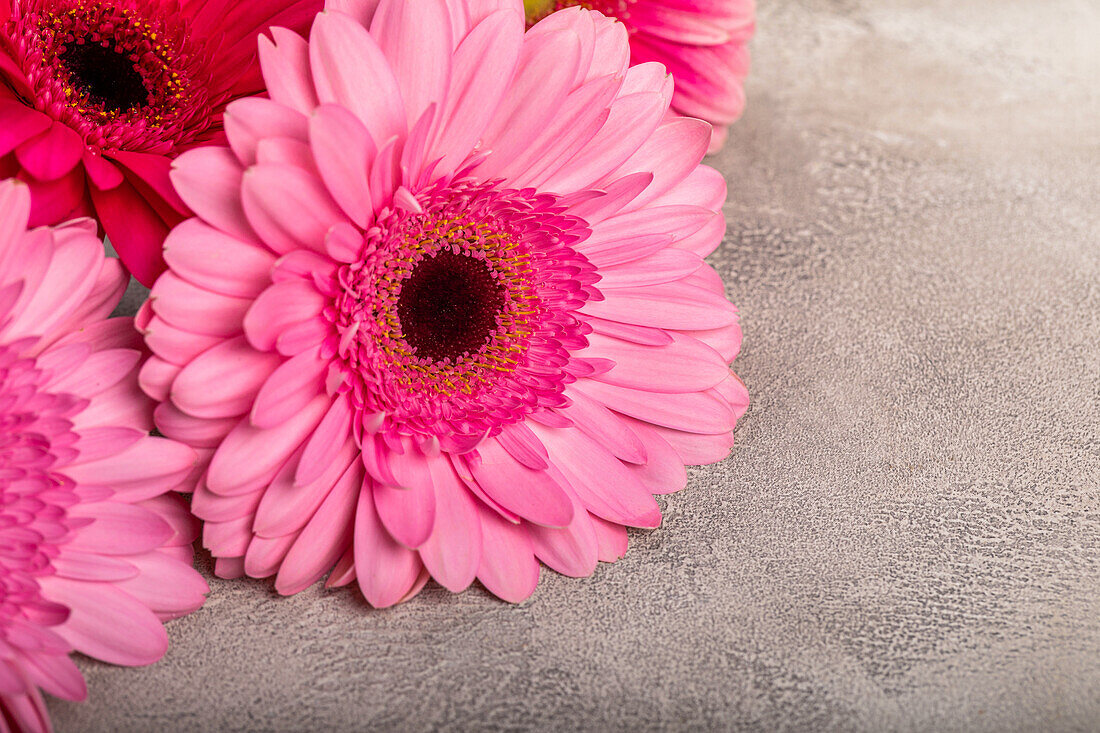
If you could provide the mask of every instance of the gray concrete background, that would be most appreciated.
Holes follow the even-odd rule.
[[[151,669],[121,669],[82,660],[92,696],[86,704],[50,703],[59,731],[417,730],[442,729],[1049,730],[1100,730],[1100,84],[1100,5],[1092,0],[762,0],[749,110],[714,163],[730,179],[729,237],[714,258],[743,314],[746,346],[737,366],[755,401],[737,430],[738,446],[724,464],[693,470],[688,490],[667,499],[664,527],[634,534],[626,559],[580,581],[545,571],[536,596],[516,608],[475,589],[456,597],[432,585],[408,605],[375,613],[348,590],[277,598],[268,583],[216,581],[204,610],[169,625],[172,647]]]

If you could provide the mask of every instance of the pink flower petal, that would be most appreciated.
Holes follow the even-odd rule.
[[[190,510],[197,517],[210,522],[223,523],[241,520],[254,515],[261,499],[265,493],[263,487],[251,492],[233,496],[223,496],[210,491],[200,479],[196,485],[191,498]]]
[[[620,86],[620,80],[613,77],[603,77],[589,82],[570,93],[555,115],[545,124],[538,138],[533,140],[526,150],[508,168],[506,173],[512,185],[519,186],[531,185],[540,187],[574,155],[592,140],[605,123],[610,113],[608,108]]]
[[[655,254],[698,231],[711,220],[722,217],[711,210],[693,206],[647,207],[640,210],[611,217],[593,226],[591,236],[577,247],[600,268],[632,262]]]
[[[639,208],[667,191],[684,179],[695,169],[707,151],[710,141],[710,126],[703,121],[689,118],[676,118],[663,122],[654,133],[624,165],[614,173],[616,177],[638,172],[652,172],[655,177],[653,183],[632,204],[632,208]]]
[[[361,120],[375,143],[379,144],[406,131],[405,111],[398,83],[381,49],[365,28],[343,13],[328,11],[320,14],[313,25],[310,38],[309,55],[314,83],[320,103],[332,102],[346,108]]]
[[[130,427],[147,431],[152,428],[152,406],[144,397],[135,374],[92,398],[84,410],[70,418],[75,428],[79,431],[93,427],[116,426]]]
[[[72,446],[79,454],[79,458],[72,463],[87,462],[117,455],[144,437],[144,432],[126,427],[104,427],[88,429],[80,432],[78,441]]]
[[[352,409],[346,395],[339,395],[334,398],[331,406],[306,445],[300,462],[297,467],[293,483],[298,486],[303,486],[312,482],[322,475],[340,452],[342,446],[349,440],[352,421]]]
[[[111,158],[120,163],[138,179],[149,187],[165,203],[182,216],[187,216],[191,213],[173,187],[170,178],[172,159],[167,156],[118,150],[110,153]]]
[[[285,535],[271,538],[257,536],[252,538],[244,558],[244,571],[249,577],[260,578],[268,577],[277,573],[284,558],[298,538],[298,533]]]
[[[249,242],[259,241],[248,223],[241,205],[240,196],[243,168],[229,149],[218,147],[200,147],[185,153],[175,160],[170,175],[170,179],[183,201],[204,221],[242,241]]]
[[[241,201],[249,222],[265,244],[277,253],[282,254],[304,247],[323,254],[325,237],[332,225],[346,220],[318,179],[297,167],[285,164],[261,164],[248,169],[243,179]]]
[[[591,225],[596,224],[626,208],[630,202],[652,183],[653,173],[634,173],[611,181],[602,186],[601,195],[570,206],[570,213],[583,219]]]
[[[669,102],[657,91],[648,91],[622,96],[611,103],[607,120],[595,135],[556,173],[545,180],[542,185],[549,190],[567,192],[585,188],[616,170],[640,148],[663,118]]]
[[[173,382],[170,399],[183,412],[198,418],[229,418],[247,413],[252,407],[256,394],[267,379],[284,361],[278,354],[257,351],[250,346],[242,335],[213,347],[186,365]]]
[[[313,286],[301,281],[289,281],[276,283],[263,292],[252,304],[243,320],[244,331],[250,343],[259,350],[268,351],[273,350],[279,337],[290,327],[319,315],[326,302]]]
[[[86,176],[79,166],[60,178],[50,181],[40,181],[22,171],[17,174],[18,178],[27,184],[31,190],[31,210],[28,226],[33,227],[48,226],[59,222],[89,215],[88,198],[89,189],[86,185]]]
[[[130,183],[124,183],[105,192],[92,187],[90,192],[97,216],[124,265],[137,280],[150,288],[165,268],[162,253],[163,242],[171,227]]]
[[[336,483],[356,458],[357,449],[350,437],[338,446],[338,451],[331,462],[324,467],[324,471],[309,483],[296,483],[294,476],[298,463],[292,458],[275,477],[265,491],[256,513],[253,530],[260,537],[276,537],[297,532],[304,527]]]
[[[256,297],[270,284],[270,275],[275,259],[270,253],[254,245],[242,242],[196,219],[191,219],[177,226],[166,239],[164,249],[165,260],[175,273],[193,284],[210,291],[238,297]]]
[[[690,465],[705,465],[723,460],[728,456],[735,440],[732,432],[727,431],[719,434],[697,434],[693,432],[672,429],[659,425],[652,425],[653,430],[674,449],[681,462]]]
[[[537,433],[549,450],[553,466],[563,474],[579,500],[590,512],[610,521],[630,526],[652,528],[660,525],[662,513],[653,497],[622,462],[588,436],[576,429],[557,430],[544,428],[536,428]]]
[[[251,97],[235,101],[228,106],[224,115],[224,124],[228,141],[236,157],[245,168],[257,163],[257,144],[262,138],[285,137],[305,142],[308,138],[308,118],[301,112],[271,99]]]
[[[50,562],[59,577],[79,580],[102,581],[118,581],[134,577],[140,573],[139,569],[124,557],[114,557],[94,552],[84,552],[67,548]]]
[[[315,179],[319,180],[319,173],[307,141],[294,139],[287,137],[266,137],[258,141],[256,149],[257,164],[266,165],[285,165],[300,169]]]
[[[395,541],[383,526],[375,508],[371,482],[368,478],[359,494],[354,527],[354,548],[355,570],[360,588],[368,602],[376,608],[386,608],[399,602],[414,588],[423,567],[416,552],[408,549]]]
[[[276,591],[283,595],[291,595],[311,585],[322,577],[340,557],[352,541],[353,522],[359,495],[362,491],[363,468],[354,461],[336,483],[320,507],[298,537],[282,563],[275,583]]]
[[[243,557],[217,557],[215,563],[214,572],[217,577],[224,579],[236,579],[245,576]]]
[[[259,38],[258,53],[269,95],[273,101],[305,114],[309,113],[318,103],[309,70],[309,51],[306,41],[300,36],[285,28],[275,27],[270,30],[274,42],[262,34]]]
[[[191,566],[159,552],[151,552],[127,558],[130,563],[140,570],[141,574],[137,577],[118,582],[115,586],[158,613],[166,613],[175,616],[191,613],[203,605],[209,586]]]
[[[237,416],[219,419],[211,419],[197,418],[182,411],[171,402],[165,401],[155,409],[154,418],[158,430],[167,437],[183,442],[196,448],[215,448],[239,421]]]
[[[192,333],[172,325],[155,315],[144,330],[146,344],[157,356],[162,357],[165,362],[174,365],[181,365],[187,363],[210,348],[222,342],[222,337],[218,336]]]
[[[735,417],[728,405],[705,393],[671,394],[654,393],[632,389],[585,379],[573,385],[574,389],[616,411],[644,421],[676,429],[707,434],[718,434],[728,432],[734,425]]]
[[[435,523],[436,511],[436,495],[434,485],[430,479],[407,488],[397,488],[374,481],[374,500],[377,513],[385,528],[396,541],[411,549],[415,549],[423,545],[431,534]],[[422,456],[417,456],[417,460],[427,463]]]
[[[102,251],[95,238],[86,237],[63,242],[58,241],[46,268],[37,278],[26,278],[28,284],[33,283],[34,291],[26,291],[15,310],[17,314],[4,329],[5,338],[14,340],[24,336],[45,334],[52,328],[70,317],[93,291],[97,284],[99,272],[105,260]],[[25,275],[29,275],[31,257],[24,259],[26,266]]]
[[[384,459],[393,475],[393,482],[385,481],[396,488],[405,489],[412,489],[431,486],[431,479],[428,465],[419,449],[413,445],[411,441],[407,439],[403,441],[403,450],[399,452],[395,450],[387,449]]]
[[[572,519],[573,512],[572,503],[564,490],[547,472],[530,469],[517,461],[494,440],[490,439],[482,443],[478,449],[480,460],[471,461],[470,469],[474,478],[489,497],[506,509],[533,523],[561,527],[567,525]]]
[[[324,587],[327,589],[342,587],[351,583],[356,579],[354,564],[354,547],[348,547],[333,568],[325,582]]]
[[[208,487],[217,493],[228,495],[238,493],[251,482],[278,469],[303,442],[306,437],[313,431],[328,408],[331,400],[324,396],[319,396],[295,416],[275,428],[261,429],[252,425],[246,420],[241,422],[225,439],[212,458],[207,479]]]
[[[598,547],[598,557],[601,562],[614,562],[624,557],[628,547],[628,537],[626,529],[621,525],[604,520],[597,516],[591,516],[591,522],[596,535]]]
[[[699,392],[714,387],[729,376],[729,368],[717,352],[696,339],[673,333],[673,343],[665,346],[645,346],[598,334],[590,334],[588,348],[577,352],[578,356],[609,359],[616,363],[612,370],[593,376],[594,380],[636,389],[667,393]]]
[[[724,381],[712,389],[712,393],[729,403],[734,410],[737,420],[746,412],[750,402],[750,397],[746,387],[740,378],[731,371]]]
[[[682,205],[699,206],[714,211],[720,211],[727,197],[727,183],[720,172],[706,165],[699,165],[680,181],[656,198],[648,203],[652,206],[669,206]]]
[[[116,187],[122,183],[125,179],[120,169],[100,153],[89,148],[85,148],[82,157],[82,163],[89,180],[94,187],[103,190],[108,190]]]
[[[639,288],[619,288],[603,301],[588,301],[583,308],[584,313],[604,319],[639,325],[670,329],[708,329],[729,325],[737,320],[737,312],[723,296],[680,281]]]
[[[732,362],[739,352],[742,341],[742,330],[739,323],[734,323],[720,328],[702,331],[697,330],[683,332],[688,336],[698,339],[719,353],[726,363]]]
[[[21,243],[26,231],[31,205],[31,199],[29,187],[15,179],[0,181],[0,209],[6,213],[0,219],[0,261],[3,265],[0,270],[6,274],[14,257],[20,253],[16,243]]]
[[[594,332],[639,344],[654,346],[663,346],[672,343],[673,339],[669,332],[658,328],[621,323],[616,321],[610,321],[599,318],[590,317],[586,319],[589,325],[593,328]]]
[[[579,63],[579,42],[575,35],[566,31],[558,31],[552,34],[530,35],[522,46],[515,75],[483,136],[483,143],[492,153],[478,169],[487,177],[499,175],[542,134],[545,121],[561,106],[572,87]]]
[[[26,666],[24,670],[33,683],[42,687],[43,691],[65,700],[81,701],[87,698],[87,688],[82,674],[68,654],[52,654],[41,653],[26,656],[23,661]],[[47,726],[40,730],[47,731]]]
[[[80,369],[72,373],[65,378],[57,380],[52,384],[52,388],[82,397],[92,397],[117,384],[135,369],[142,356],[139,351],[131,349],[109,349],[96,352],[85,359]]]
[[[115,499],[137,502],[154,497],[176,486],[195,467],[197,460],[196,452],[189,446],[160,437],[145,436],[113,456],[68,466],[63,473],[80,482],[109,486],[115,493]]]
[[[317,166],[330,194],[352,221],[363,229],[369,226],[373,218],[368,177],[370,165],[376,154],[376,147],[367,130],[356,116],[344,108],[336,105],[326,104],[317,109],[309,121],[309,138]]]
[[[501,10],[490,15],[476,26],[462,41],[455,51],[452,62],[451,83],[441,107],[438,126],[426,160],[443,159],[436,170],[439,175],[451,172],[464,161],[492,118],[511,79],[523,41],[523,17],[511,10]],[[494,63],[485,63],[485,58],[492,58]]]
[[[429,538],[419,547],[420,558],[435,580],[452,592],[461,592],[473,582],[480,564],[481,552],[481,523],[474,500],[454,472],[449,461],[442,457],[429,459],[435,492],[437,520]]]
[[[48,577],[39,580],[44,596],[70,607],[69,619],[56,632],[70,642],[77,651],[105,662],[127,666],[144,666],[159,660],[167,649],[168,640],[164,628],[152,611],[134,597],[110,584]]]
[[[141,337],[135,325],[135,319],[124,317],[107,318],[108,314],[99,309],[102,320],[90,320],[81,313],[89,305],[86,301],[62,324],[51,330],[51,336],[59,336],[56,341],[51,342],[56,346],[71,344],[82,344],[95,351],[106,349],[123,348],[136,349],[142,346]],[[104,279],[100,277],[88,298],[99,308],[98,300],[103,296],[97,291]],[[63,333],[58,333],[64,328],[77,328]],[[107,266],[113,260],[107,259]],[[115,270],[112,275],[117,274]]]
[[[240,560],[240,563],[233,563],[228,569],[239,574],[231,576],[221,575],[221,566],[216,566],[215,571],[219,577],[239,577],[243,572],[243,556],[252,537],[250,530],[251,518],[246,515],[236,519],[225,521],[206,521],[203,525],[203,544],[215,558],[227,558]]]
[[[529,597],[534,591],[538,581],[540,569],[536,559],[527,526],[509,523],[491,510],[481,507],[479,511],[481,523],[482,550],[476,578],[491,592],[507,602],[518,603]]]
[[[535,555],[545,564],[553,570],[571,577],[587,577],[593,573],[598,563],[598,542],[589,514],[575,497],[571,497],[574,503],[574,517],[568,526],[560,528],[552,528],[530,525],[529,531]]]
[[[36,690],[31,690],[29,694],[19,695],[5,695],[3,699],[6,717],[10,717],[19,730],[26,730],[30,733],[50,733],[52,729],[48,711],[40,693]],[[0,53],[0,62],[4,61],[5,56]]]
[[[326,0],[325,7],[328,10],[340,11],[352,17],[362,26],[369,28],[380,1],[381,0]]]
[[[646,463],[627,467],[651,494],[671,494],[684,488],[687,484],[687,472],[684,468],[684,461],[678,452],[661,436],[670,433],[669,428],[662,428],[628,417],[621,417],[631,430],[646,447]],[[722,436],[697,436],[701,441]],[[696,437],[695,433],[683,433],[684,437]]]
[[[614,455],[622,460],[640,464],[646,462],[647,456],[644,443],[630,428],[628,423],[620,416],[578,390],[569,390],[567,393],[573,403],[566,408],[558,408],[560,412],[570,419],[575,426],[594,440],[598,441]]]
[[[442,0],[423,0],[413,3],[387,0],[379,4],[370,25],[371,36],[376,39],[392,70],[405,105],[408,125],[412,126],[430,104],[442,100],[449,83],[452,47],[452,33],[446,2]],[[408,53],[411,48],[417,49],[416,53]]]
[[[702,258],[693,252],[669,248],[640,259],[601,269],[600,290],[604,291],[618,287],[634,287],[661,284],[685,278],[704,265]]]
[[[276,350],[281,354],[288,357],[294,356],[320,344],[331,334],[332,326],[320,317],[315,317],[288,327],[276,338]]]
[[[112,501],[92,503],[81,503],[68,508],[69,516],[93,520],[90,525],[81,529],[67,545],[70,549],[111,555],[132,555],[150,551],[164,544],[173,535],[169,524],[152,512],[133,505]],[[93,483],[95,479],[83,477],[77,481]]]
[[[168,272],[158,279],[150,294],[153,311],[168,324],[200,334],[223,337],[231,337],[241,334],[246,311],[252,303],[248,300],[212,292],[187,282],[172,272]]]
[[[631,9],[631,19],[637,26],[646,28],[647,32],[683,45],[714,45],[726,42],[730,39],[730,34],[718,23],[714,22],[714,18],[691,7],[677,7],[675,3],[668,4],[652,3],[641,3]]]
[[[525,466],[534,470],[544,470],[549,466],[547,450],[530,427],[522,423],[515,423],[504,426],[496,441],[514,458]]]
[[[284,362],[272,372],[256,395],[251,412],[252,423],[259,428],[273,428],[283,423],[303,409],[315,398],[324,393],[324,378],[329,365],[329,360],[321,358],[318,348],[302,353]]]

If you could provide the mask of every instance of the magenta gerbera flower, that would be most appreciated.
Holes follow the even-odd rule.
[[[31,204],[27,186],[8,180],[0,185],[0,730],[44,731],[50,728],[40,689],[63,699],[79,700],[87,696],[84,680],[68,655],[74,651],[120,665],[146,665],[162,657],[168,641],[161,621],[191,612],[202,604],[207,584],[191,567],[192,547],[198,528],[177,495],[165,493],[182,482],[195,465],[195,452],[186,445],[150,435],[153,403],[138,388],[137,373],[143,347],[130,319],[108,319],[128,281],[117,260],[106,258],[94,224],[88,220],[26,231]]]
[[[221,115],[228,100],[263,89],[255,56],[256,35],[273,24],[306,30],[322,0],[105,0],[0,0],[0,178],[14,176],[29,184],[32,193],[31,226],[54,224],[81,216],[93,216],[114,245],[127,269],[148,286],[164,268],[161,249],[166,232],[190,213],[172,189],[168,176],[171,159],[194,146],[221,140]]]
[[[755,0],[523,0],[529,25],[539,21],[556,11],[576,6],[597,10],[624,23],[629,31],[632,63],[658,62],[664,65],[674,77],[676,86],[672,107],[677,113],[706,120],[714,125],[710,151],[717,150],[725,140],[729,125],[739,118],[745,105],[744,82],[749,70],[749,52],[747,47],[755,28]]]
[[[584,576],[626,551],[626,526],[657,527],[662,517],[653,495],[684,487],[685,464],[718,461],[731,449],[733,425],[747,404],[745,389],[728,367],[741,344],[736,309],[725,299],[720,278],[702,259],[722,240],[725,180],[700,162],[709,142],[709,125],[689,118],[665,119],[673,84],[662,66],[647,63],[629,69],[626,28],[594,12],[555,15],[526,34],[519,2],[382,1],[320,14],[308,42],[286,30],[261,43],[260,57],[271,98],[237,101],[225,114],[230,147],[195,150],[177,160],[172,181],[198,217],[182,224],[165,243],[169,271],[159,279],[139,320],[155,355],[142,370],[142,386],[158,400],[157,425],[164,434],[188,442],[211,458],[192,500],[220,576],[271,576],[281,594],[298,592],[331,571],[329,586],[357,581],[370,604],[387,607],[414,594],[430,576],[455,592],[477,579],[501,598],[518,602],[533,592],[541,562],[567,575]]]

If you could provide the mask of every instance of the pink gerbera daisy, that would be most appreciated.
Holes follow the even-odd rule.
[[[271,576],[279,593],[296,593],[332,570],[329,586],[357,580],[369,603],[383,607],[410,597],[430,576],[456,592],[478,579],[497,596],[517,602],[533,592],[542,562],[565,575],[584,576],[626,551],[626,526],[656,527],[662,518],[653,494],[677,491],[686,484],[684,465],[726,457],[747,393],[728,367],[741,343],[736,310],[724,299],[721,279],[702,259],[722,240],[725,182],[715,170],[698,165],[709,142],[709,125],[686,117],[665,120],[673,82],[657,63],[629,67],[625,27],[597,13],[578,9],[553,15],[526,33],[519,0],[345,2],[317,17],[309,41],[277,28],[274,43],[261,41],[260,57],[271,98],[241,100],[226,111],[230,147],[194,150],[177,161],[172,180],[198,217],[182,224],[165,243],[168,266],[138,320],[155,355],[141,372],[146,391],[163,402],[155,413],[159,429],[212,457],[192,500],[220,576]]]
[[[29,184],[32,194],[31,226],[51,224],[86,215],[96,219],[117,250],[126,268],[148,286],[163,269],[162,243],[169,229],[190,214],[168,180],[171,159],[189,148],[221,139],[221,115],[228,100],[263,89],[255,56],[256,35],[273,23],[305,30],[322,0],[104,0],[0,0],[0,178],[15,176]]]
[[[94,224],[88,220],[27,231],[31,195],[24,184],[5,180],[0,187],[0,730],[48,731],[50,726],[40,689],[66,700],[84,699],[85,681],[68,655],[74,650],[117,665],[146,665],[162,657],[168,641],[161,621],[191,612],[202,604],[207,584],[191,567],[192,543],[199,530],[177,495],[165,493],[185,479],[195,464],[195,452],[186,445],[150,435],[153,405],[136,384],[142,345],[131,319],[107,319],[128,281],[117,260],[105,258]]]
[[[740,117],[745,103],[743,84],[749,69],[749,54],[747,46],[754,32],[754,0],[524,0],[528,24],[532,24],[560,9],[576,6],[597,10],[624,23],[629,31],[632,63],[658,62],[664,65],[674,77],[676,86],[672,107],[678,113],[707,120],[714,125],[711,152],[717,150],[726,138],[728,126]]]

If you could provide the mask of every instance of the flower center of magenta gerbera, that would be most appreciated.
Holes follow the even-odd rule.
[[[339,271],[334,324],[340,336],[339,356],[344,368],[344,385],[363,414],[398,434],[442,437],[489,435],[533,410],[564,404],[563,388],[576,377],[570,374],[570,352],[585,347],[588,328],[574,313],[587,299],[601,297],[592,285],[599,279],[594,266],[571,246],[590,234],[583,221],[567,215],[555,196],[498,188],[492,183],[450,182],[435,185],[417,196],[419,211],[399,207],[382,214],[365,236],[364,257]]]
[[[127,0],[103,3],[84,0],[28,0],[14,7],[12,18],[1,27],[13,55],[28,80],[34,99],[26,100],[40,110],[73,128],[93,147],[165,154],[191,141],[210,128],[213,106],[223,100],[209,99],[209,76],[205,55],[196,49],[178,13],[170,3],[137,3]]]
[[[69,71],[71,83],[86,95],[91,104],[99,105],[109,112],[131,109],[145,104],[149,95],[142,76],[132,61],[108,39],[105,44],[89,43],[86,38],[70,44],[57,56],[61,66]]]
[[[628,17],[630,8],[637,0],[524,0],[524,7],[528,28],[552,13],[565,8],[578,6],[587,9],[597,11],[608,17],[624,20]]]

